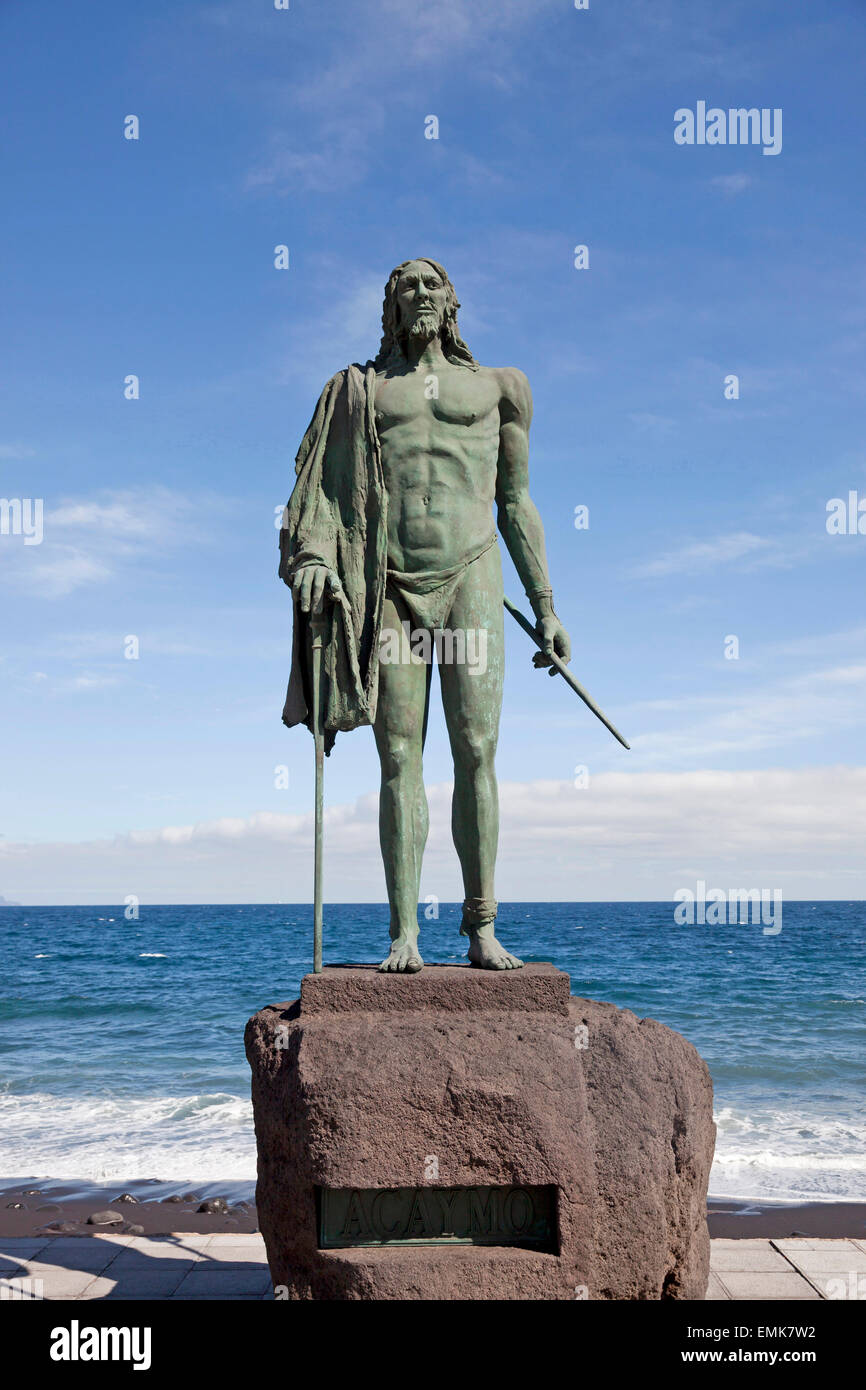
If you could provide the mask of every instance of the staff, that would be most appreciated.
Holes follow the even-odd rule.
[[[312,644],[312,727],[315,753],[314,882],[314,973],[322,973],[322,886],[323,818],[324,730],[324,714],[321,695],[323,650],[326,619],[323,610],[317,614],[311,614],[310,625]]]
[[[605,726],[624,748],[629,749],[630,745],[607,718],[589,694],[572,675],[565,664],[554,652],[544,652],[550,662],[579,697]],[[507,597],[503,599],[505,607],[541,650],[544,650],[544,641],[534,626]]]

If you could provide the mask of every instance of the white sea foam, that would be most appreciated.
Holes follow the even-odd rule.
[[[53,1178],[105,1180],[156,1178],[189,1181],[218,1178],[254,1181],[256,1172],[256,1151],[250,1100],[227,1094],[107,1099],[88,1097],[74,1100],[39,1094],[0,1097],[0,1173],[40,1173]]]
[[[44,1094],[0,1096],[0,1174],[42,1174],[56,1179],[127,1180],[155,1178],[193,1183],[215,1179],[254,1181],[257,1166],[251,1104],[247,1098],[228,1093],[212,1092],[172,1096],[59,1098]],[[866,1201],[866,1126],[859,1121],[831,1120],[795,1111],[724,1108],[717,1113],[717,1147],[710,1183],[711,1196],[786,1201]]]
[[[866,1124],[858,1119],[844,1121],[799,1111],[764,1108],[747,1111],[725,1106],[716,1116],[717,1130],[716,1151],[710,1181],[710,1195],[796,1201],[866,1201]]]

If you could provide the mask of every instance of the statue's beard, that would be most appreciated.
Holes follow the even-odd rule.
[[[441,320],[439,314],[434,311],[425,311],[418,315],[409,328],[409,336],[415,340],[422,339],[429,341],[439,333],[441,326]]]

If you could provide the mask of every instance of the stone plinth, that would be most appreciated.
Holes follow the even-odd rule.
[[[714,1138],[711,1085],[705,1064],[686,1040],[661,1025],[608,1005],[570,998],[568,976],[547,964],[531,964],[515,972],[486,972],[466,966],[426,966],[417,976],[386,976],[367,966],[327,967],[322,975],[303,978],[300,1001],[263,1008],[246,1026],[258,1149],[258,1210],[274,1284],[290,1299],[450,1299],[701,1298],[706,1288],[709,1252],[704,1203]]]

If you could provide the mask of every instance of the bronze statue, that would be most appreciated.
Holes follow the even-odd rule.
[[[454,763],[452,829],[465,889],[461,933],[469,938],[468,959],[476,966],[503,971],[523,964],[496,940],[494,874],[498,835],[498,796],[494,765],[503,687],[503,579],[494,518],[533,608],[539,648],[533,660],[539,668],[569,661],[570,641],[553,608],[542,523],[528,490],[528,442],[532,402],[528,381],[519,369],[480,366],[458,333],[456,293],[442,265],[421,257],[396,267],[385,286],[382,341],[376,360],[339,371],[326,385],[296,459],[297,478],[281,530],[281,576],[294,592],[293,662],[283,719],[288,726],[320,720],[325,750],[330,751],[337,732],[371,723],[381,763],[380,836],[390,909],[391,949],[381,971],[419,972],[417,907],[428,816],[422,769],[434,646],[439,654],[441,693]],[[313,637],[317,631],[316,682],[322,688],[313,704]]]

